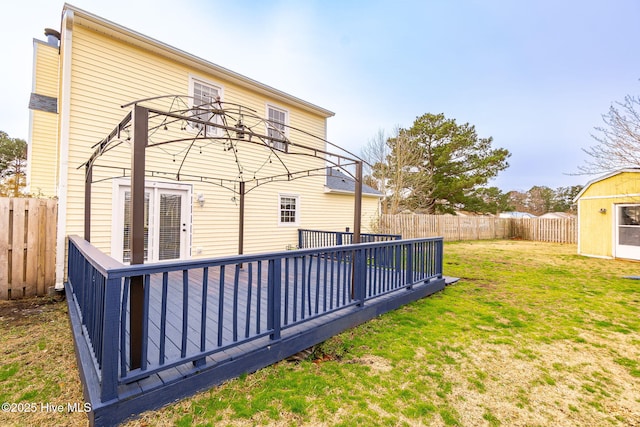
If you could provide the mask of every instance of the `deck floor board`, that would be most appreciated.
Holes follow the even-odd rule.
[[[288,291],[282,294],[283,305],[286,298],[290,308],[282,317],[283,328],[293,321],[295,308],[297,321],[322,314],[324,301],[328,306],[337,307],[342,301],[331,303],[325,298],[323,286],[324,270],[320,269],[321,277],[317,277],[317,269],[311,268],[311,279],[306,284],[304,299],[298,282],[298,292],[294,292],[294,269],[290,267],[288,276],[289,282]],[[169,273],[166,316],[166,328],[165,354],[168,359],[181,354],[183,309],[183,281],[181,272]],[[189,272],[188,293],[188,314],[187,353],[197,352],[200,348],[201,318],[202,314],[202,271]],[[160,352],[160,341],[162,294],[162,276],[159,274],[151,276],[149,296],[149,342],[147,360],[148,364],[157,364]],[[253,322],[250,326],[250,336],[256,329],[255,321],[258,307],[257,300],[257,290],[251,293],[252,300],[248,302],[248,266],[244,266],[238,273],[238,285],[237,314],[238,324],[237,334],[239,340],[246,338],[246,323],[247,309]],[[206,330],[206,349],[217,348],[218,307],[216,303],[219,296],[219,275],[210,270],[207,297]],[[222,343],[233,344],[233,304],[225,304]],[[268,305],[266,286],[266,269],[262,266],[263,288],[260,297],[261,318],[260,325],[261,331],[267,331],[267,318],[266,309]],[[226,268],[225,275],[224,298],[234,300],[235,284],[235,272]],[[338,270],[342,263],[335,262],[334,272]],[[253,271],[254,279],[257,270],[254,266]],[[335,292],[336,297],[341,296],[341,292]],[[331,272],[332,266],[327,271]]]

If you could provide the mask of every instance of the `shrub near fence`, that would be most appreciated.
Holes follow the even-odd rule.
[[[401,234],[404,239],[442,236],[446,240],[517,239],[562,243],[577,243],[577,224],[575,218],[512,218],[478,217],[408,214],[383,214],[380,218],[378,231],[382,233]]]
[[[12,299],[30,296],[39,296],[46,295],[48,288],[55,285],[55,261],[57,201],[48,199],[22,198],[0,198],[0,300]]]

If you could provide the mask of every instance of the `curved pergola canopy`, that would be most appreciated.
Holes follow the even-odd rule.
[[[195,105],[193,96],[165,95],[134,101],[121,107],[130,110],[115,128],[103,139],[92,147],[94,151],[86,162],[79,167],[85,167],[85,239],[90,241],[91,207],[91,183],[125,176],[131,178],[131,259],[133,264],[143,262],[143,226],[144,178],[149,177],[178,181],[203,183],[221,187],[233,192],[240,202],[239,253],[243,253],[244,215],[244,199],[247,193],[265,184],[327,174],[333,168],[339,168],[355,180],[354,241],[359,243],[362,188],[362,159],[319,136],[295,127],[263,118],[254,110],[248,107],[215,99],[208,103]],[[131,157],[130,165],[115,165],[106,155],[115,152]],[[162,167],[156,170],[147,167],[146,159],[151,156],[161,159]],[[204,161],[210,166],[204,170],[193,166]],[[317,159],[323,159],[323,164],[319,166]]]

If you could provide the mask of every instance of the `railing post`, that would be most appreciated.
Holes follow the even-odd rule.
[[[366,257],[365,250],[361,248],[354,250],[353,289],[353,297],[357,302],[358,306],[362,307],[364,304],[366,293]]]
[[[341,232],[336,232],[336,246],[341,246],[343,243],[343,233]]]
[[[302,229],[298,229],[298,249],[302,249],[303,247],[303,231]]]
[[[131,158],[131,203],[130,207],[131,227],[130,237],[131,265],[144,263],[144,224],[145,162],[145,151],[148,140],[148,110],[136,104],[133,113],[134,138],[131,147],[132,151]],[[130,288],[130,359],[131,369],[136,369],[142,367],[142,347],[144,315],[144,285],[143,276],[132,276]]]
[[[414,246],[412,242],[406,246],[405,263],[405,270],[406,274],[405,279],[405,284],[409,289],[413,283],[413,258]]]
[[[282,259],[278,257],[277,259],[269,260],[268,269],[268,320],[267,318],[268,328],[273,330],[271,337],[272,340],[279,340],[281,336],[281,265]]]
[[[120,285],[121,279],[107,278],[105,285],[104,317],[104,321],[102,325],[102,335],[103,339],[102,350],[102,364],[101,401],[103,402],[117,398],[119,351],[124,351],[124,349],[119,349],[119,332],[120,328],[117,327],[120,321],[120,296],[121,292]]]
[[[441,278],[443,274],[443,262],[444,244],[443,239],[439,239],[436,243],[436,257],[435,264],[437,271],[438,277]]]

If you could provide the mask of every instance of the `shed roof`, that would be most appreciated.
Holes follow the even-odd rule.
[[[328,188],[328,192],[339,193],[346,193],[353,194],[355,191],[355,180],[342,172],[331,168],[327,168],[326,188]],[[384,195],[377,190],[363,183],[362,189],[363,195],[381,197]]]
[[[527,212],[510,211],[506,212],[501,212],[499,215],[500,218],[537,218],[535,217],[537,216]]]
[[[574,218],[577,216],[575,215],[570,213],[562,212],[548,212],[538,217],[541,218],[558,218],[562,219],[569,218]]]
[[[582,189],[576,196],[573,201],[575,204],[579,199],[587,190],[590,186],[596,183],[612,177],[624,173],[640,173],[640,168],[625,168],[610,172],[597,178],[590,180]]]

